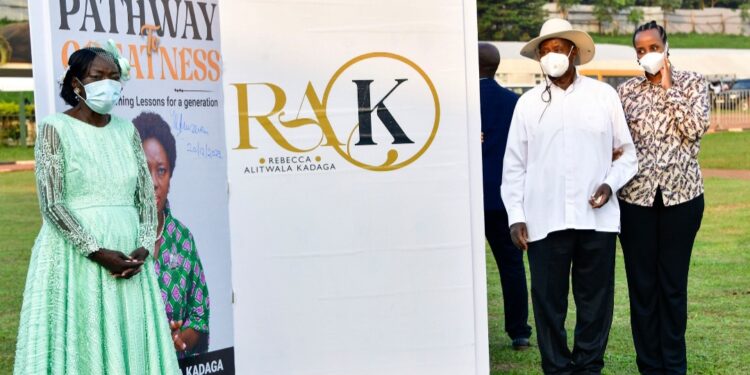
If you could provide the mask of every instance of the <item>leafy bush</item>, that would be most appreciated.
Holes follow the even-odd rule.
[[[19,103],[15,102],[0,102],[0,116],[6,117],[9,116],[13,116],[17,117],[19,112]],[[26,117],[33,116],[34,112],[34,104],[27,104],[25,107]]]
[[[20,136],[19,117],[18,119],[19,111],[19,103],[15,102],[0,102],[0,141],[5,142],[6,140],[10,140],[14,142],[18,140]],[[35,109],[33,104],[29,104],[25,106],[26,118],[28,120],[33,118]]]

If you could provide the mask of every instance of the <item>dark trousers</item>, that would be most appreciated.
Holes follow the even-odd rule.
[[[616,233],[598,232],[591,230],[565,230],[551,233],[544,239],[528,243],[528,254],[531,276],[531,292],[537,332],[537,339],[542,360],[542,367],[545,374],[600,374],[604,364],[603,358],[612,321],[614,297],[614,274]],[[569,279],[572,280],[573,295],[576,307],[576,320],[573,352],[568,349],[565,325],[568,305]]]
[[[485,234],[490,246],[499,270],[503,297],[505,320],[505,330],[511,339],[522,338],[529,338],[531,334],[531,328],[528,324],[528,296],[526,278],[523,260],[523,252],[512,243],[508,226],[507,213],[503,210],[491,211],[485,211]]]
[[[661,195],[658,191],[653,207],[643,207],[620,201],[621,215],[621,230],[620,239],[623,251],[629,291],[631,316],[631,326],[639,371],[644,374],[685,374],[687,370],[685,335],[687,319],[687,289],[689,265],[693,244],[702,219],[704,204],[702,195],[688,202],[668,207],[663,206]]]

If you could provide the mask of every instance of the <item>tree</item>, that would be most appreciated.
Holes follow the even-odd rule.
[[[635,7],[631,7],[630,11],[627,17],[628,22],[634,25],[634,28],[636,28],[640,25],[643,20],[644,16],[644,12],[641,8]]]
[[[743,4],[739,7],[740,11],[740,15],[743,22],[747,22],[750,18],[750,3],[746,3],[744,4]]]
[[[683,0],[659,0],[659,4],[664,14],[664,22],[662,23],[666,31],[668,27],[668,14],[674,12],[675,9],[679,9],[681,7]]]
[[[4,37],[0,35],[0,65],[6,64],[10,59],[12,55],[12,48],[10,44]]]
[[[728,8],[733,9],[741,9],[741,8],[743,4],[747,4],[747,0],[711,0],[712,6]]]
[[[598,0],[594,2],[594,15],[598,23],[599,33],[603,34],[603,24],[613,22],[614,16],[624,9],[634,4],[634,0]],[[618,27],[613,27],[614,33],[617,33]]]
[[[683,0],[660,0],[659,5],[665,13],[673,12],[675,10],[681,8],[682,4],[683,4]]]
[[[538,34],[545,17],[542,7],[546,2],[545,0],[506,0],[502,1],[484,0],[478,0],[477,4],[478,22],[478,35],[480,40],[509,41],[526,41]]]
[[[557,5],[558,9],[562,14],[563,19],[568,19],[568,12],[570,8],[574,5],[579,3],[579,1],[575,0],[556,0]]]

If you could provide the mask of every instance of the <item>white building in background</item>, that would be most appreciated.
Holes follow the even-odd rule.
[[[677,9],[672,12],[665,12],[659,7],[640,7],[634,7],[643,11],[643,16],[639,24],[654,20],[667,27],[667,33],[684,33],[746,35],[750,35],[750,24],[744,20],[740,9],[717,8],[693,9]],[[615,31],[619,34],[631,35],[636,26],[628,21],[629,7],[614,15],[612,22],[606,22],[601,25],[601,29],[594,13],[594,6],[577,4],[569,7],[567,17],[559,10],[556,2],[549,2],[542,7],[547,13],[547,18],[565,18],[569,20],[575,29],[591,32],[600,32],[611,33]]]
[[[670,59],[676,69],[695,71],[704,75],[711,81],[732,81],[743,78],[750,78],[750,49],[670,49]],[[642,74],[642,70],[637,63],[634,49],[629,46],[605,44],[597,44],[595,58],[590,63],[580,66],[579,70],[582,74],[603,80],[615,86],[631,77]],[[520,93],[543,81],[541,68],[538,62],[521,56],[520,51],[525,42],[490,42],[500,50],[501,62],[496,78],[503,86],[513,89]]]
[[[8,20],[19,21],[28,21],[28,13],[27,0],[0,0],[0,18],[7,18]]]

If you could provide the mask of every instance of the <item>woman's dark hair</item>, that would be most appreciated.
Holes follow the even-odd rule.
[[[65,102],[71,106],[76,106],[78,102],[78,98],[74,92],[72,84],[73,78],[77,78],[81,82],[87,74],[93,61],[98,57],[104,58],[112,62],[121,74],[120,65],[116,64],[114,58],[110,53],[103,49],[98,47],[88,47],[79,50],[73,53],[68,60],[68,69],[61,84],[60,96]]]
[[[635,39],[637,34],[643,31],[655,29],[657,30],[663,43],[666,44],[667,42],[667,35],[665,30],[663,26],[657,24],[656,21],[653,20],[649,22],[639,26],[635,30],[633,34],[632,41],[633,46],[635,47]]]
[[[172,176],[175,168],[176,160],[176,150],[175,139],[171,132],[170,127],[167,123],[159,114],[151,112],[142,112],[132,121],[139,133],[142,143],[149,139],[153,139],[160,143],[165,151],[169,162],[170,176]]]

